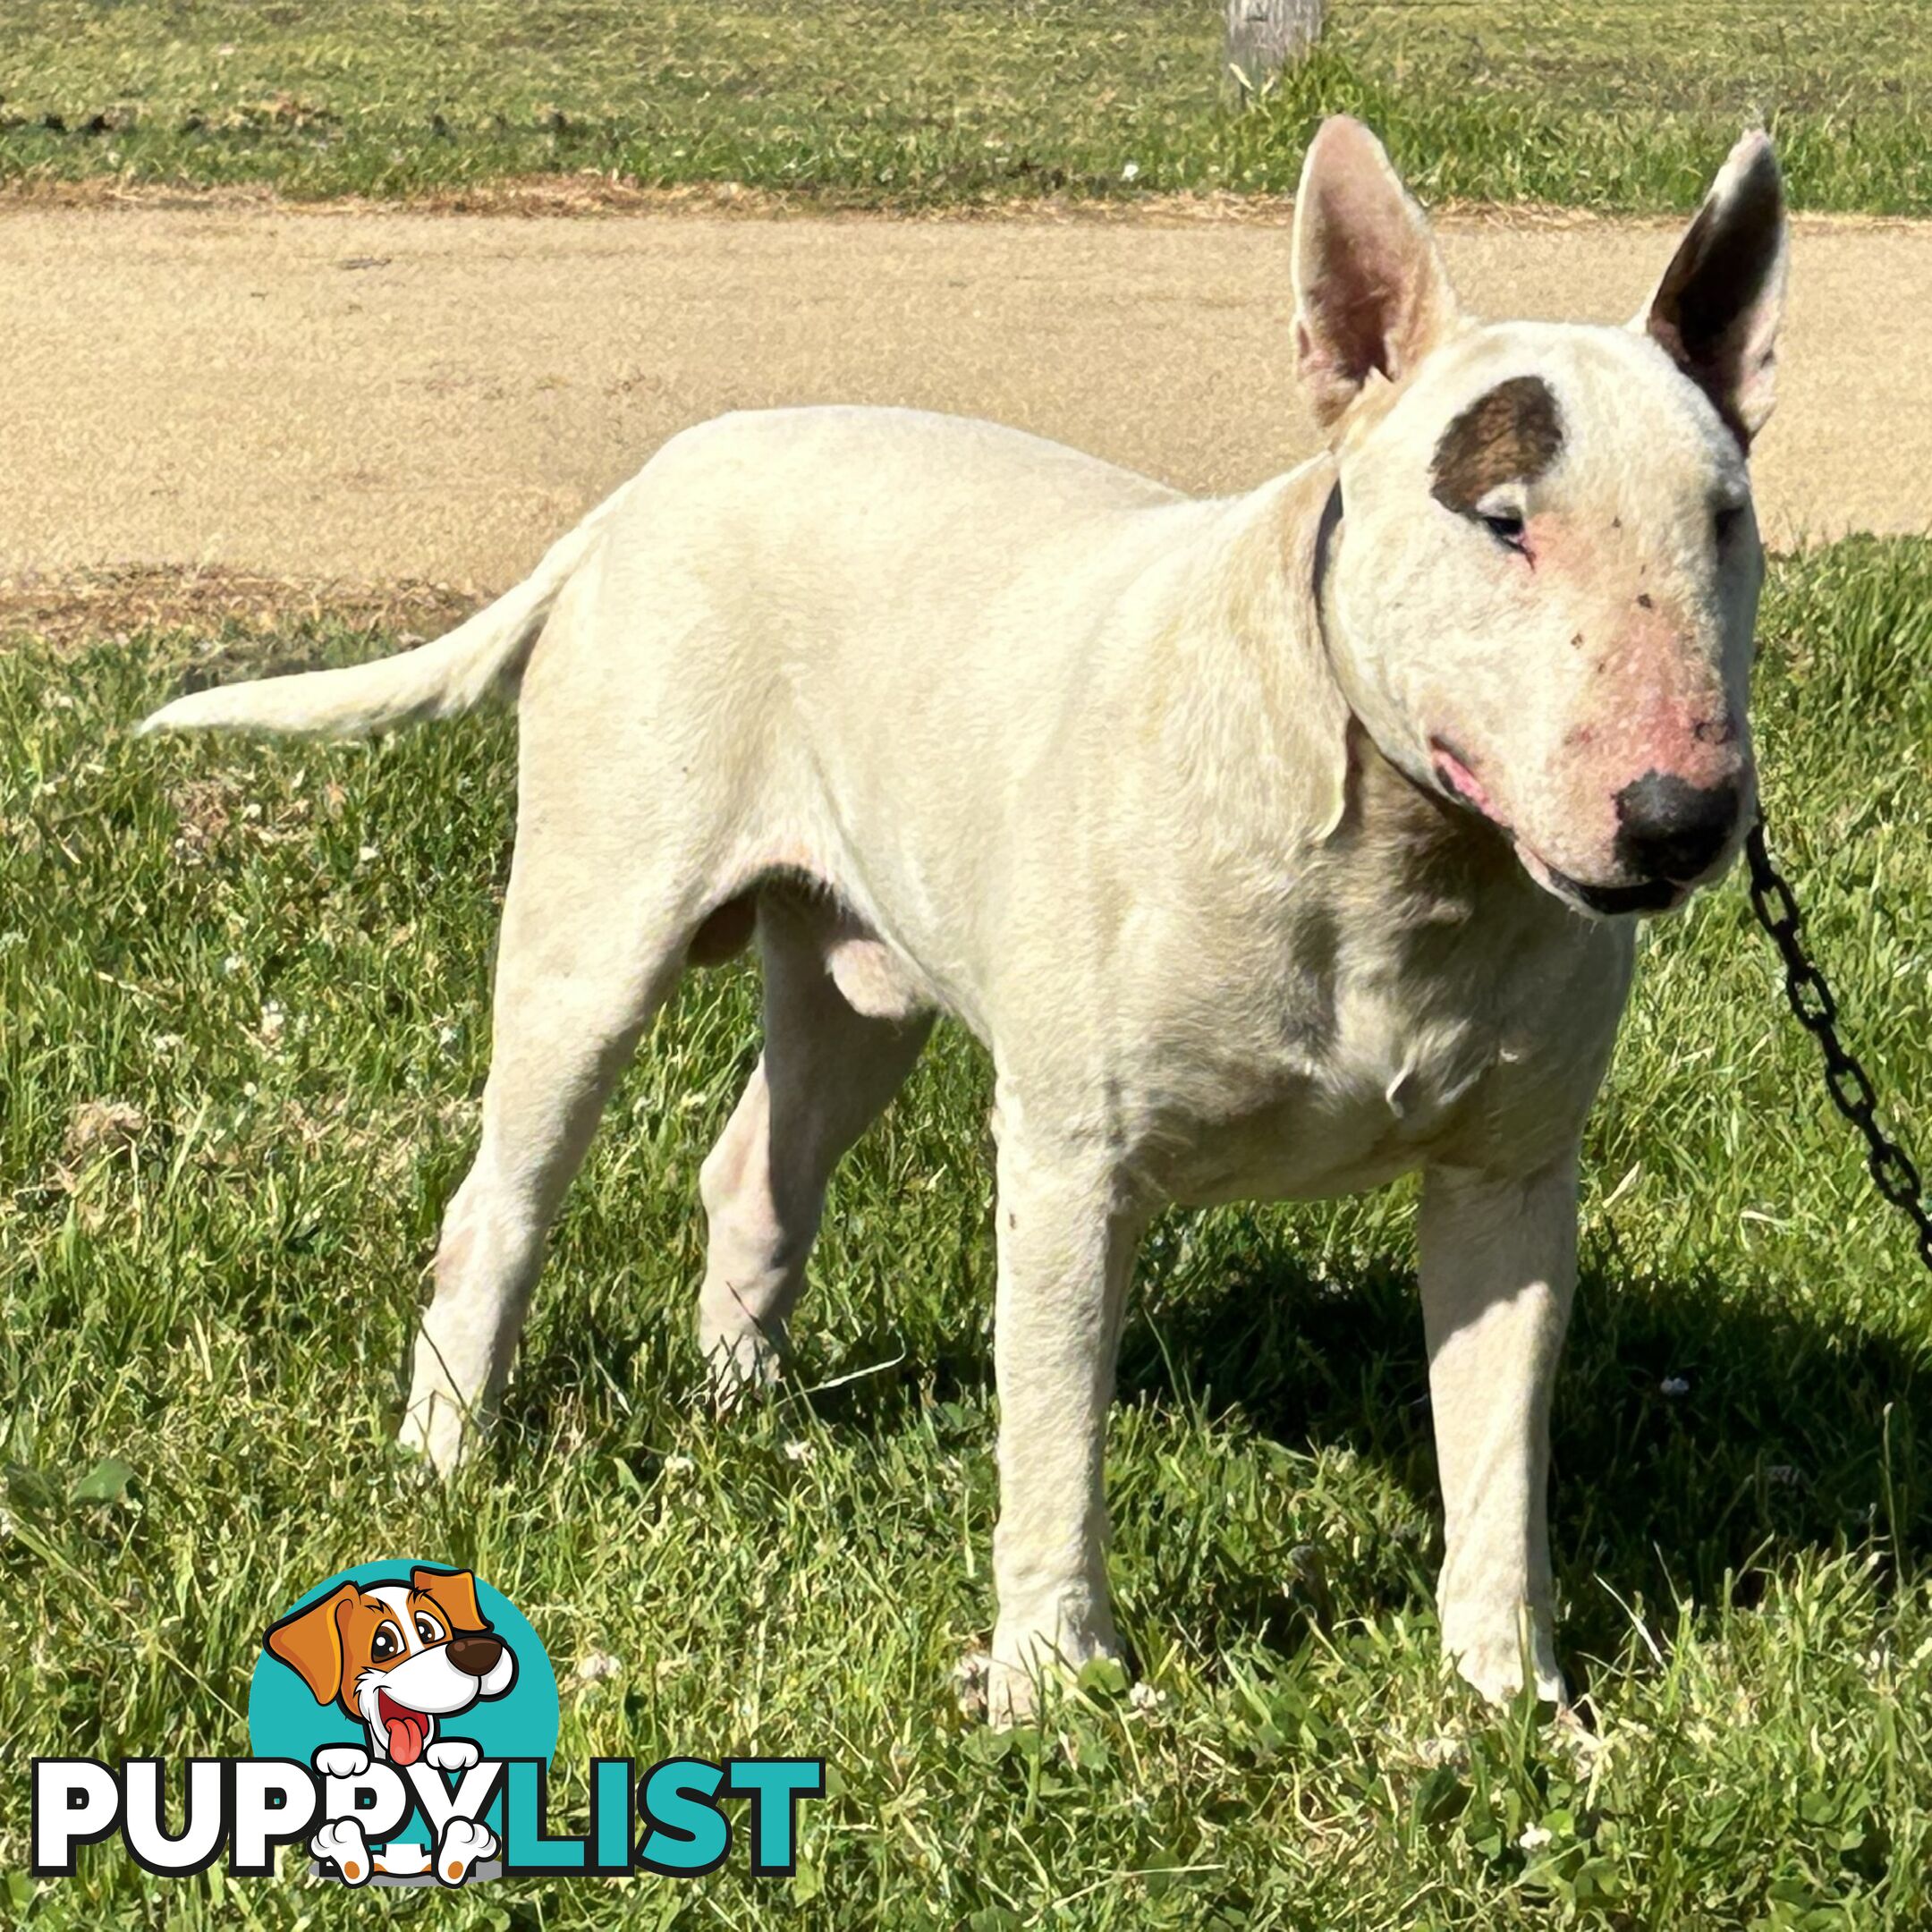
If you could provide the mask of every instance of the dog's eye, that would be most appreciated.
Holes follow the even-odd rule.
[[[416,1631],[422,1642],[428,1645],[433,1645],[442,1641],[444,1631],[433,1618],[419,1612],[414,1620]]]
[[[383,1661],[395,1655],[400,1647],[397,1634],[391,1624],[385,1623],[377,1631],[371,1644],[371,1657],[377,1661]]]
[[[1496,539],[1509,547],[1521,550],[1523,547],[1525,528],[1524,517],[1520,512],[1510,510],[1480,514],[1479,520]]]

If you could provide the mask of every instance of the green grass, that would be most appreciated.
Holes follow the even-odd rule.
[[[1622,1052],[1589,1136],[1583,1290],[1557,1400],[1555,1526],[1564,1650],[1597,1716],[1594,1744],[1479,1707],[1439,1667],[1429,1596],[1438,1543],[1408,1191],[1330,1208],[1171,1217],[1147,1246],[1110,1456],[1118,1602],[1151,1699],[1095,1684],[1040,1732],[996,1738],[960,1715],[948,1674],[987,1625],[994,1492],[984,1065],[966,1041],[943,1035],[901,1102],[841,1173],[804,1317],[798,1385],[774,1407],[724,1427],[704,1419],[689,1318],[700,1254],[693,1174],[756,1050],[750,971],[691,980],[628,1075],[560,1226],[499,1439],[451,1491],[419,1487],[389,1445],[423,1259],[472,1143],[493,934],[511,833],[513,727],[487,716],[360,750],[131,741],[123,730],[209,652],[179,633],[0,653],[0,1914],[65,1928],[333,1924],[420,1915],[453,1926],[1198,1927],[1912,1926],[1932,1918],[1932,1299],[1821,1089],[1734,880],[1653,934]],[[38,1892],[22,1874],[29,1757],[233,1751],[265,1621],[322,1574],[385,1553],[473,1564],[535,1621],[565,1682],[555,1810],[580,1808],[590,1755],[824,1751],[839,1789],[808,1821],[797,1881],[519,1882],[455,1900],[339,1898],[292,1884],[165,1885],[105,1847]],[[1893,1122],[1932,1151],[1932,543],[1852,541],[1775,566],[1758,693],[1772,826]],[[282,657],[357,657],[394,641],[319,625],[273,640]],[[88,1144],[83,1107],[136,1109]],[[615,1678],[575,1680],[591,1652],[622,1660]]]
[[[1818,209],[1932,212],[1932,40],[1922,0],[1333,0],[1324,52],[1255,112],[1231,112],[1215,0],[960,0],[909,6],[876,0],[13,0],[0,14],[0,179],[269,183],[293,194],[406,195],[530,174],[592,170],[649,186],[735,181],[825,202],[911,207],[1041,194],[1123,196],[1166,190],[1278,193],[1292,189],[1308,134],[1322,113],[1346,108],[1370,119],[1427,195],[1655,210],[1689,208],[1741,125],[1763,117],[1779,136],[1796,204]]]

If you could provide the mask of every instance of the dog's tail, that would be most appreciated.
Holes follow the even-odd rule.
[[[531,576],[445,636],[416,648],[354,666],[240,682],[190,693],[161,708],[140,724],[140,733],[215,728],[343,738],[361,736],[395,724],[453,716],[469,710],[518,676],[559,594],[591,551],[606,523],[626,493],[620,489],[550,549]]]

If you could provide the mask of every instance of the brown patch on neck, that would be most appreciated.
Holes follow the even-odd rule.
[[[1347,809],[1341,829],[1352,862],[1374,878],[1381,912],[1394,928],[1460,928],[1475,916],[1479,902],[1492,902],[1496,892],[1537,891],[1521,869],[1505,836],[1488,823],[1405,775],[1384,757],[1358,719],[1349,724],[1350,770]]]
[[[1550,468],[1563,447],[1563,425],[1553,392],[1540,377],[1522,377],[1506,380],[1479,397],[1452,421],[1440,437],[1432,460],[1433,496],[1449,509],[1466,515],[1497,486],[1512,480],[1530,481]]]

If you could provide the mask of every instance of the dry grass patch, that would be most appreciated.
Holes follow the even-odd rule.
[[[413,580],[376,584],[271,576],[226,569],[157,565],[0,577],[0,649],[30,638],[58,653],[144,632],[226,632],[240,637],[269,638],[324,625],[360,631],[381,630],[402,639],[440,631],[468,615],[485,600],[474,589]]]

